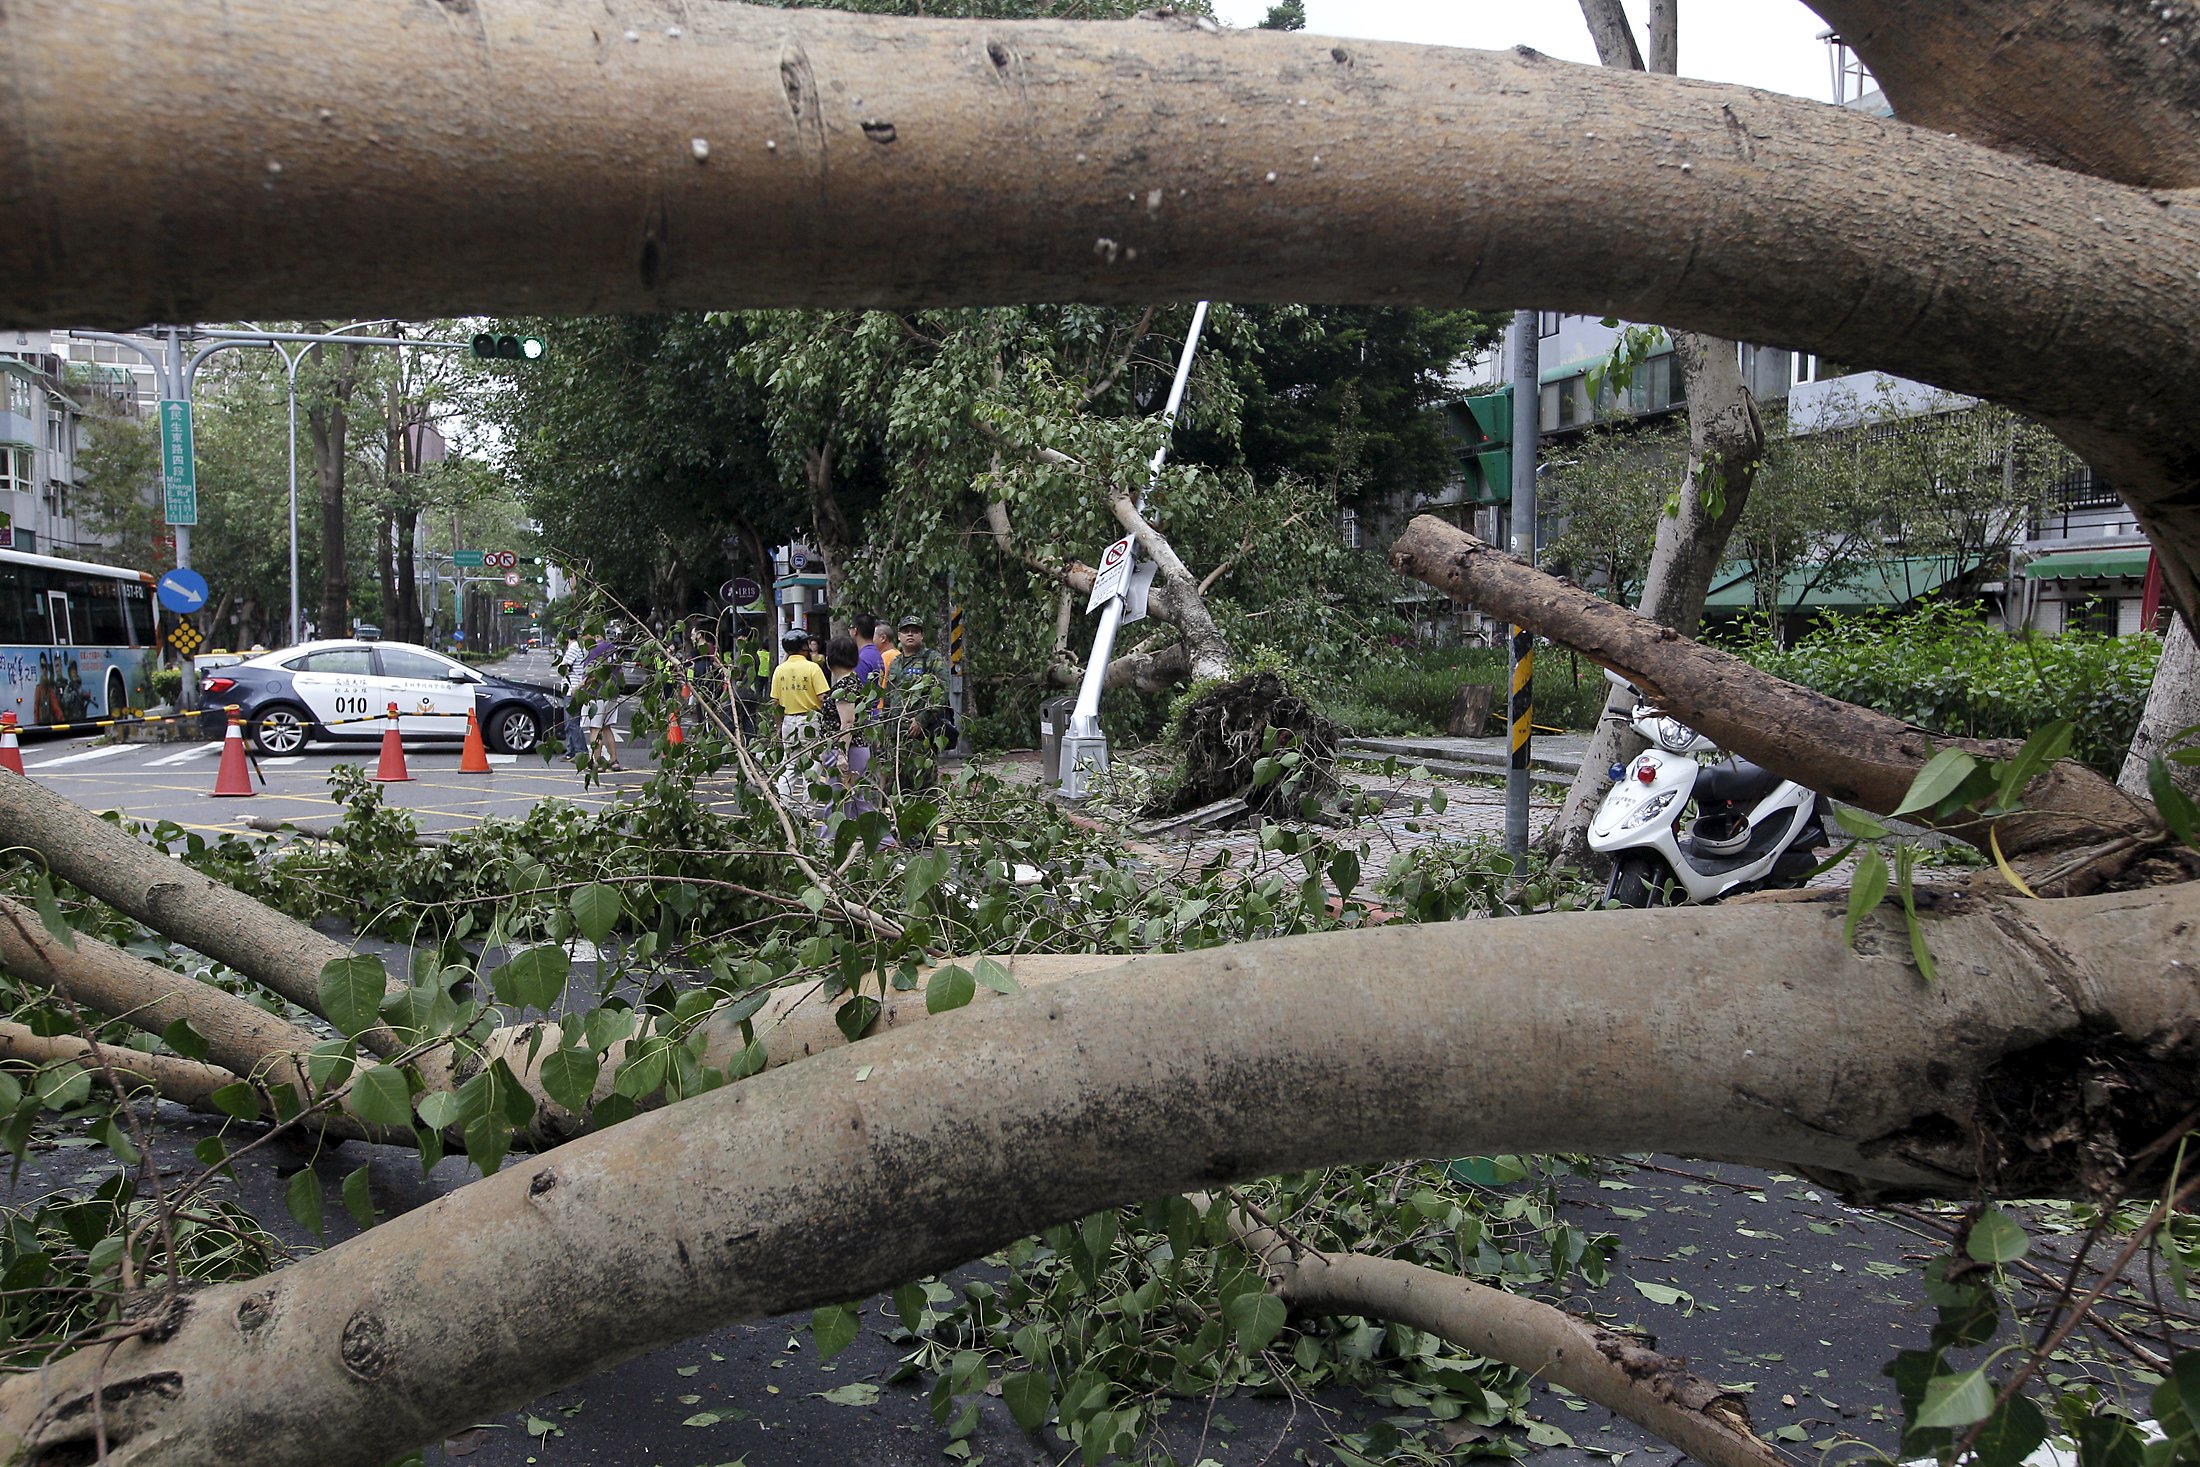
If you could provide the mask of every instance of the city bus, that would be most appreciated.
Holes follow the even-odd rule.
[[[0,711],[13,711],[20,725],[27,728],[98,718],[153,702],[149,676],[158,664],[158,636],[153,577],[141,571],[14,550],[0,550]]]

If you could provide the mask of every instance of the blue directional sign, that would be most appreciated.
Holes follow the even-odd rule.
[[[187,568],[175,568],[161,576],[157,585],[157,598],[162,607],[174,612],[187,613],[199,610],[207,602],[209,595],[208,583],[200,574]]]

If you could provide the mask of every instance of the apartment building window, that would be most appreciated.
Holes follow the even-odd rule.
[[[33,452],[29,446],[0,444],[0,492],[32,492]]]
[[[43,500],[49,516],[55,519],[67,519],[70,513],[69,486],[64,481],[50,479],[46,482]]]
[[[1361,539],[1357,511],[1349,506],[1340,510],[1340,530],[1343,542],[1349,549],[1361,549]]]
[[[38,405],[39,394],[30,380],[13,372],[0,373],[7,382],[6,411],[26,417],[32,416]]]

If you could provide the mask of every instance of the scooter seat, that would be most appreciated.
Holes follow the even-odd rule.
[[[1753,802],[1770,793],[1781,781],[1777,774],[1739,757],[1704,766],[1698,778],[1694,793],[1699,803],[1734,803]]]

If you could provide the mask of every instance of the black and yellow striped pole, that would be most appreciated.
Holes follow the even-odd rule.
[[[1536,562],[1536,477],[1540,423],[1540,315],[1533,311],[1515,311],[1511,328],[1514,425],[1509,543],[1510,553],[1532,565]],[[1517,625],[1511,629],[1511,673],[1508,709],[1508,757],[1506,795],[1506,849],[1513,854],[1525,854],[1529,844],[1532,738],[1533,635]]]

